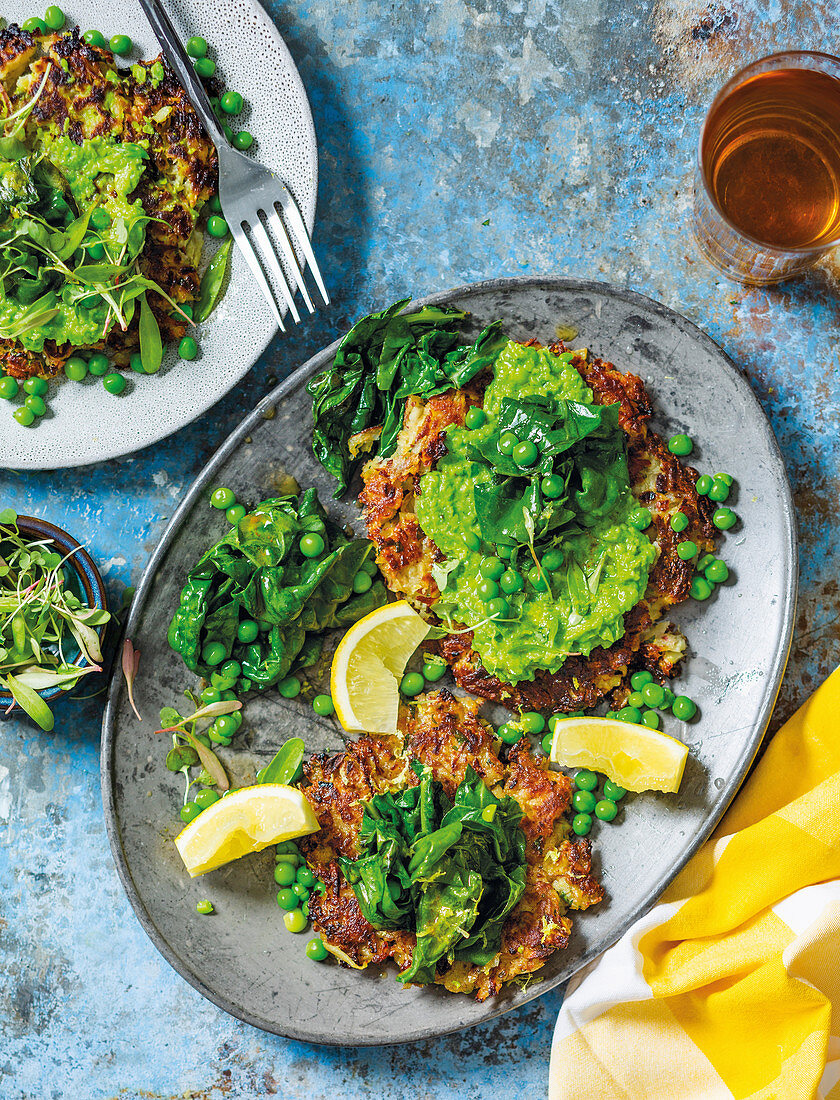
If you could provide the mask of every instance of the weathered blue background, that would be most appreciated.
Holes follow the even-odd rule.
[[[0,503],[52,519],[89,544],[117,605],[125,586],[134,584],[177,501],[217,444],[273,382],[337,336],[355,316],[398,298],[497,275],[554,273],[601,279],[657,297],[706,329],[748,374],[780,440],[796,495],[802,543],[802,589],[797,635],[777,718],[785,717],[839,658],[836,525],[840,483],[840,429],[836,391],[838,319],[836,271],[831,262],[787,288],[748,291],[719,277],[698,256],[687,230],[692,158],[704,104],[739,63],[786,46],[831,50],[840,21],[830,0],[656,0],[496,0],[384,3],[379,0],[294,0],[270,5],[309,90],[320,144],[321,178],[316,248],[334,294],[334,306],[274,345],[237,392],[165,445],[105,466],[30,475],[0,474]],[[361,1051],[320,1049],[264,1035],[224,1016],[177,977],[146,940],[117,883],[101,815],[98,762],[101,698],[61,706],[56,734],[43,736],[21,721],[0,725],[0,1098],[13,1100],[186,1097],[204,1100],[237,1097],[506,1098],[543,1095],[557,992],[483,1029],[421,1046]]]

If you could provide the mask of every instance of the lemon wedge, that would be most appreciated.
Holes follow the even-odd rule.
[[[406,601],[398,601],[376,609],[353,625],[343,637],[334,654],[331,671],[331,693],[337,716],[345,730],[388,734],[396,731],[399,707],[399,683],[409,659],[429,632],[430,627]]]
[[[223,797],[202,812],[182,830],[175,840],[175,845],[191,877],[196,877],[251,852],[259,851],[270,845],[312,833],[319,829],[319,823],[306,797],[296,788],[279,784],[262,784],[237,790]]]
[[[616,784],[634,792],[653,790],[671,793],[678,791],[688,755],[688,747],[674,738],[641,725],[598,717],[560,719],[555,723],[550,759],[561,766],[587,768],[605,775]]]

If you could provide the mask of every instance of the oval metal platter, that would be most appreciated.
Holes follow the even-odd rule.
[[[275,898],[272,850],[247,857],[195,881],[188,879],[174,846],[183,783],[164,767],[165,746],[153,736],[160,705],[177,703],[194,678],[168,646],[165,634],[187,571],[226,527],[224,516],[206,503],[209,485],[227,485],[248,505],[273,494],[288,473],[303,486],[315,485],[328,508],[360,529],[355,503],[331,501],[333,483],[313,458],[307,379],[332,359],[336,344],[322,351],[267,396],[220,448],[183,501],[144,573],[131,610],[127,633],[143,656],[135,690],[142,723],[132,715],[119,674],[112,681],[104,721],[102,784],[109,833],[120,876],[140,921],[155,945],[182,977],[225,1011],[267,1031],[310,1042],[346,1045],[383,1044],[429,1038],[489,1020],[558,985],[617,939],[655,900],[713,829],[747,772],[768,722],[785,667],[794,619],[797,579],[795,520],[783,464],[768,422],[744,377],[710,338],[672,311],[634,293],[570,279],[533,278],[485,282],[425,298],[469,310],[465,335],[500,317],[511,337],[553,343],[558,324],[578,330],[574,343],[642,377],[655,404],[654,427],[665,436],[686,431],[696,442],[691,461],[705,472],[730,471],[738,482],[733,504],[741,521],[724,539],[722,551],[734,578],[705,603],[688,602],[673,615],[690,641],[679,689],[699,702],[700,716],[688,725],[668,717],[665,729],[690,744],[690,760],[678,796],[628,795],[619,823],[593,832],[594,862],[609,895],[601,905],[575,916],[571,944],[548,960],[540,982],[481,1003],[432,987],[403,989],[393,969],[357,971],[307,960],[304,937],[286,933]],[[301,735],[310,751],[341,748],[342,733],[335,720],[316,717],[307,703],[270,693],[247,700],[243,728],[225,758],[235,785],[246,785],[288,736]],[[218,912],[211,922],[196,913],[196,900],[210,896]]]
[[[105,461],[143,448],[184,427],[223,397],[248,371],[277,332],[276,322],[240,251],[233,248],[228,289],[212,316],[197,329],[200,357],[191,363],[178,357],[174,345],[166,350],[162,369],[152,377],[126,373],[127,387],[118,398],[105,391],[99,378],[88,376],[82,383],[51,383],[48,412],[33,429],[16,424],[6,403],[0,418],[0,465],[15,469],[51,469]],[[254,135],[253,158],[279,174],[295,197],[311,236],[314,222],[317,190],[317,146],[308,98],[295,64],[272,20],[256,0],[167,0],[166,10],[184,42],[191,35],[205,36],[222,82],[242,93],[247,105],[232,125],[250,130]],[[116,33],[128,33],[134,44],[129,56],[115,59],[120,68],[158,55],[161,50],[139,5],[92,0],[87,5],[66,5],[67,27],[98,28],[107,38]],[[34,13],[26,2],[11,0],[3,14],[7,23],[23,21]]]

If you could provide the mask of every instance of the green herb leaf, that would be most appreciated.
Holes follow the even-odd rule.
[[[167,769],[173,772],[178,772],[186,768],[192,767],[200,761],[197,753],[191,745],[175,745],[168,753],[165,760],[165,765]]]
[[[6,673],[3,678],[17,704],[45,731],[51,731],[54,727],[54,717],[48,705],[39,695],[36,690],[23,683],[11,673]]]
[[[205,321],[209,317],[222,296],[225,281],[228,271],[233,240],[229,237],[221,246],[209,262],[201,280],[199,295],[194,314],[194,320],[198,323]]]

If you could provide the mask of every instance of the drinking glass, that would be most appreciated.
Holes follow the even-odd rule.
[[[693,226],[698,245],[707,259],[729,277],[748,284],[770,284],[784,280],[814,265],[829,250],[840,244],[840,59],[824,53],[795,51],[778,53],[753,62],[734,75],[713,100],[701,131],[695,172]]]

